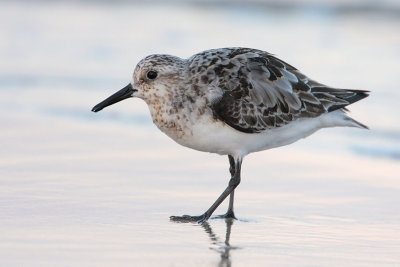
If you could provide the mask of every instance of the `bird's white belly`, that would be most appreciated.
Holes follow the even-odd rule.
[[[224,155],[232,155],[243,156],[252,152],[260,151],[290,144],[313,133],[319,129],[327,127],[340,126],[350,126],[343,123],[343,112],[333,112],[319,116],[321,117],[300,119],[289,124],[278,128],[274,128],[261,133],[244,133],[236,130],[222,122],[209,119],[201,120],[195,124],[190,126],[190,130],[183,136],[179,138],[170,137],[178,143],[182,145],[196,150]]]

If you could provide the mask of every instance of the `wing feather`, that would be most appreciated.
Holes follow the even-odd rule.
[[[222,50],[208,50],[206,57],[211,63],[204,72],[211,72],[215,75],[213,80],[217,82],[212,86],[217,86],[220,90],[220,94],[216,100],[212,102],[211,107],[215,116],[237,130],[247,133],[255,133],[262,132],[275,127],[280,127],[300,118],[317,117],[324,113],[339,109],[368,96],[368,91],[345,89],[338,89],[329,87],[310,79],[291,65],[264,51],[246,48],[226,48]],[[192,64],[194,67],[199,58],[194,57]]]

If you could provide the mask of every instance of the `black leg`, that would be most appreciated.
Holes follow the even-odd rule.
[[[236,219],[233,209],[234,197],[234,189],[230,195],[229,204],[228,209],[226,213],[222,215],[215,216],[215,218],[231,218]],[[235,163],[234,158],[230,155],[228,155],[230,166],[229,170],[231,174],[231,177],[233,177],[235,173]]]
[[[228,155],[228,157],[230,165],[229,172],[230,170],[231,177],[233,177],[235,173],[235,162],[234,158],[230,155]]]
[[[230,199],[230,203],[228,211],[231,210],[233,214],[233,199],[234,195],[233,192],[235,188],[239,185],[240,181],[240,174],[241,168],[242,158],[234,158],[229,156],[230,163],[232,158],[233,164],[231,164],[231,169],[233,174],[226,189],[224,191],[218,198],[205,213],[199,216],[192,216],[188,215],[178,216],[171,216],[170,219],[174,221],[185,222],[196,222],[201,223],[209,219],[212,214],[219,205],[225,200],[228,195],[231,195]],[[233,165],[233,169],[232,166]]]

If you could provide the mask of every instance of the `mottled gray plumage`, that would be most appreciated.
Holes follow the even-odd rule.
[[[345,107],[350,104],[368,96],[367,91],[331,88],[308,78],[295,68],[267,52],[246,48],[222,48],[202,52],[187,59],[183,59],[169,55],[150,55],[139,62],[135,69],[132,82],[91,109],[96,112],[108,106],[130,97],[142,98],[147,104],[154,122],[159,129],[181,145],[201,151],[229,156],[231,178],[227,187],[205,213],[199,216],[172,216],[171,220],[205,222],[226,197],[230,196],[228,211],[222,218],[234,218],[233,205],[235,187],[239,186],[242,160],[247,154],[290,144],[313,133],[322,128],[342,126],[367,128],[345,114]]]
[[[237,130],[248,133],[256,133],[285,125],[299,118],[316,117],[324,113],[336,110],[368,96],[367,91],[348,89],[338,89],[326,86],[308,78],[291,65],[266,52],[248,48],[226,48],[205,51],[195,55],[188,60],[188,70],[190,82],[201,88],[211,86],[219,88],[222,92],[221,96],[213,101],[212,106],[215,116]]]

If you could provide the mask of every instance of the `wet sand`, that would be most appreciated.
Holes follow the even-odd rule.
[[[398,265],[400,261],[400,143],[398,74],[400,39],[397,32],[400,21],[392,17],[330,14],[318,15],[304,11],[278,14],[274,11],[245,9],[211,9],[188,6],[59,4],[16,4],[0,3],[0,20],[7,23],[0,23],[1,55],[5,60],[0,63],[0,186],[0,265],[9,266],[133,265],[138,266],[231,266],[290,265],[307,266],[348,265],[355,266]],[[236,191],[235,209],[239,220],[231,221],[212,219],[204,225],[169,222],[169,215],[201,214],[226,187],[229,177],[227,157],[198,152],[177,145],[153,125],[146,106],[141,100],[133,99],[117,104],[97,114],[89,112],[92,106],[127,83],[137,61],[149,53],[169,53],[185,57],[204,49],[233,45],[260,48],[274,53],[317,80],[332,85],[373,90],[369,98],[351,106],[353,117],[371,127],[369,131],[348,128],[325,129],[290,146],[253,154],[245,158],[242,169],[242,182]],[[278,18],[284,18],[280,28],[271,25]],[[222,214],[228,206],[225,202],[215,213]],[[168,12],[174,12],[176,16],[168,20]]]

